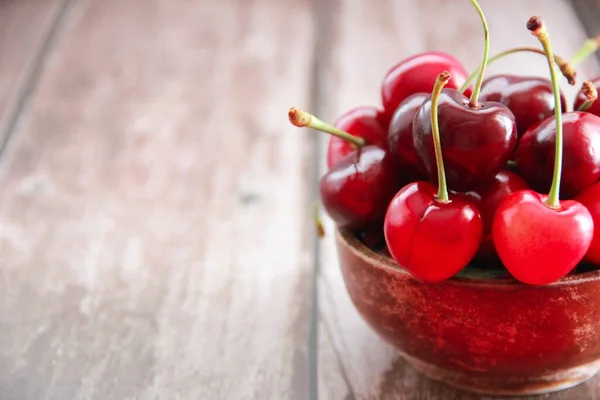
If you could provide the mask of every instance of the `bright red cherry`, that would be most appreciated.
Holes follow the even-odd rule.
[[[362,229],[370,225],[380,223],[392,198],[406,182],[405,178],[398,172],[399,168],[392,154],[374,145],[366,145],[340,160],[321,177],[319,188],[321,201],[325,210],[337,226],[352,229]]]
[[[492,228],[493,220],[500,203],[509,195],[517,191],[529,189],[529,185],[518,175],[507,170],[501,170],[489,184],[477,190],[462,194],[479,208],[483,220],[484,230],[482,243],[476,257],[480,259],[491,259],[497,256],[492,237]]]
[[[583,260],[585,260],[597,265],[600,265],[600,182],[594,184],[577,196],[574,200],[579,202],[584,205],[591,214],[594,224],[594,230],[592,242]]]
[[[397,108],[407,97],[420,92],[431,93],[437,75],[443,71],[448,71],[452,77],[447,87],[457,89],[464,83],[468,75],[467,71],[456,58],[449,54],[437,51],[431,51],[414,55],[402,61],[389,70],[383,81],[381,93],[382,97],[382,103],[386,114],[391,117]]]
[[[562,113],[562,127],[564,154],[563,158],[561,191],[564,197],[571,198],[590,186],[600,178],[600,117],[586,112],[577,112]],[[536,191],[547,192],[551,185],[553,177],[554,158],[556,149],[556,118],[548,118],[541,123],[526,132],[520,139],[515,155],[515,159],[519,173]]]
[[[515,117],[518,137],[525,133],[526,130],[550,116],[554,116],[554,101],[551,82],[547,78],[509,75],[497,75],[488,78],[483,82],[480,97],[480,101],[493,101],[502,103],[511,110]],[[566,101],[564,96],[561,92],[561,101],[562,111],[566,110]]]
[[[509,272],[517,279],[522,282],[535,285],[545,285],[560,279],[570,272],[583,258],[590,246],[593,237],[594,223],[591,214],[584,205],[574,200],[559,201],[563,147],[561,145],[563,137],[561,112],[555,109],[555,143],[557,143],[554,160],[552,185],[548,196],[529,190],[518,191],[509,195],[500,203],[493,222],[492,233],[494,242],[498,255]],[[543,23],[539,17],[531,17],[526,26],[543,45],[548,61],[556,106],[560,103],[560,96],[552,52],[547,33]]]
[[[413,123],[416,113],[423,103],[430,95],[429,93],[417,93],[408,97],[399,105],[394,113],[391,121],[389,127],[388,135],[390,151],[398,155],[399,162],[402,164],[406,172],[417,179],[424,179],[427,175],[425,169],[414,147],[413,132]]]
[[[432,183],[421,181],[411,183],[398,192],[389,205],[384,222],[384,232],[387,245],[392,256],[399,264],[417,278],[427,282],[438,282],[450,278],[464,268],[471,260],[479,247],[482,238],[483,226],[480,214],[475,205],[458,196],[449,196],[447,191],[437,117],[438,112],[437,103],[442,88],[449,78],[449,73],[443,72],[438,76],[433,90],[430,116],[433,134],[439,185],[437,189]]]
[[[338,129],[346,132],[354,136],[364,139],[366,143],[378,146],[385,150],[389,148],[387,137],[387,125],[383,111],[373,107],[364,106],[352,109],[340,116],[334,125]],[[356,150],[356,146],[352,143],[340,137],[331,136],[329,140],[327,155],[327,164],[329,169],[340,160],[350,153]]]

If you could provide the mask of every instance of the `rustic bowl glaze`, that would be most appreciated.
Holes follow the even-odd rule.
[[[418,371],[431,378],[461,389],[483,394],[504,395],[540,394],[565,389],[576,385],[595,375],[600,369],[600,272],[594,271],[568,276],[557,282],[546,286],[528,286],[509,278],[495,279],[490,278],[456,277],[438,284],[427,284],[416,279],[402,269],[394,261],[367,248],[353,235],[346,231],[336,231],[336,241],[343,278],[351,299],[361,315],[379,336],[397,348],[401,353]]]

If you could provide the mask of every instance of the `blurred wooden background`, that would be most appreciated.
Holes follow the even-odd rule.
[[[471,70],[479,64],[484,41],[478,17],[468,0],[405,0],[401,1],[309,0],[0,0],[0,399],[309,399],[479,399],[421,377],[374,335],[353,309],[341,280],[330,235],[318,242],[311,226],[317,179],[324,169],[324,138],[287,125],[286,110],[297,105],[331,121],[351,106],[378,104],[381,78],[392,65],[412,53],[435,49],[451,52]],[[518,45],[539,45],[524,27],[530,15],[544,16],[557,53],[569,58],[587,37],[600,34],[598,1],[534,0],[480,0],[490,25],[492,53]],[[534,55],[516,55],[491,65],[488,71],[547,75],[545,60]],[[555,399],[600,399],[600,376],[576,388],[540,398]],[[598,58],[591,58],[580,66],[580,79],[600,75]],[[563,88],[570,97],[576,88]]]

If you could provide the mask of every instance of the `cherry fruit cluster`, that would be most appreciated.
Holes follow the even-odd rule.
[[[327,155],[328,170],[320,179],[319,192],[323,207],[338,227],[356,232],[371,247],[378,247],[377,238],[383,238],[385,251],[402,267],[422,281],[439,282],[452,277],[476,260],[498,260],[514,278],[526,284],[543,285],[557,281],[575,270],[582,260],[600,266],[600,108],[594,83],[600,83],[600,78],[584,83],[573,104],[573,111],[568,111],[567,101],[559,86],[559,71],[571,85],[576,83],[575,65],[598,48],[598,40],[588,40],[570,63],[553,53],[547,31],[540,17],[531,17],[526,28],[539,39],[542,49],[525,47],[508,50],[490,58],[487,22],[477,1],[471,0],[484,26],[485,42],[482,65],[470,75],[456,58],[443,52],[425,52],[411,56],[392,67],[383,79],[381,91],[382,107],[358,107],[347,112],[332,126],[297,108],[289,109],[289,119],[295,126],[312,128],[331,134]],[[546,55],[550,77],[532,77],[503,74],[484,78],[486,66],[496,59],[520,51],[528,51]]]

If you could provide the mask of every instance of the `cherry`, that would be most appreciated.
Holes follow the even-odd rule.
[[[389,251],[394,259],[414,276],[426,282],[438,282],[450,278],[464,268],[471,260],[477,251],[482,237],[483,225],[480,214],[475,205],[462,198],[455,196],[450,197],[447,190],[438,125],[438,99],[444,85],[450,78],[448,72],[443,72],[438,77],[434,86],[430,113],[439,183],[436,196],[436,188],[432,183],[421,181],[411,183],[401,189],[393,198],[388,208],[384,222],[384,234]]]
[[[321,201],[328,214],[339,227],[351,229],[360,229],[382,222],[388,205],[393,197],[406,181],[404,177],[398,173],[399,166],[391,154],[374,145],[366,145],[341,159],[321,177],[319,188]]]
[[[480,99],[483,101],[490,101],[499,102],[503,104],[511,110],[515,117],[517,128],[517,134],[519,138],[526,130],[550,116],[554,116],[554,101],[551,81],[545,78],[508,75],[496,75],[486,79],[482,85]],[[566,110],[566,100],[563,94],[561,94],[561,110]]]
[[[573,200],[559,201],[563,149],[562,144],[562,116],[560,110],[555,109],[555,142],[556,146],[553,179],[549,194],[545,195],[529,190],[522,190],[510,194],[500,203],[493,222],[492,233],[495,246],[500,258],[509,272],[519,281],[535,285],[544,285],[555,281],[565,276],[580,262],[590,246],[593,235],[594,223],[591,214],[582,203]],[[548,60],[556,109],[560,101],[560,96],[550,43],[543,21],[538,17],[531,17],[527,23],[527,27],[543,45]]]
[[[388,205],[394,195],[406,182],[406,178],[401,172],[395,156],[391,153],[375,145],[365,145],[364,139],[351,135],[324,122],[312,115],[296,108],[291,108],[288,113],[288,118],[293,125],[300,127],[306,127],[322,131],[350,141],[357,148],[339,160],[321,177],[319,187],[320,199],[325,210],[337,226],[354,230],[365,230],[382,222]]]
[[[390,69],[383,80],[381,92],[382,98],[382,103],[386,114],[391,118],[396,109],[407,97],[419,92],[431,93],[435,79],[439,73],[446,70],[453,76],[446,87],[457,89],[462,85],[468,75],[466,70],[456,58],[449,54],[437,51],[430,51],[417,54],[405,59]]]
[[[589,97],[586,93],[585,87],[582,86],[581,90],[577,94],[573,106],[573,110],[583,110],[582,108],[587,101],[589,101]],[[593,114],[600,117],[600,102],[594,102],[585,107],[584,111],[588,113]],[[591,85],[596,86],[600,85],[600,76],[590,81]]]
[[[390,151],[398,155],[399,161],[410,175],[420,179],[426,176],[426,171],[414,147],[413,132],[413,126],[414,116],[423,103],[430,95],[427,93],[417,93],[408,97],[399,105],[394,113],[389,126],[388,136]]]
[[[597,182],[578,195],[574,200],[579,202],[585,206],[591,214],[594,224],[593,238],[590,246],[583,260],[585,260],[595,264],[600,264],[600,182]]]
[[[565,197],[571,198],[581,192],[600,178],[600,117],[586,112],[576,111],[562,114],[562,130],[564,151],[562,173],[562,192]],[[535,190],[547,192],[551,185],[553,178],[552,171],[556,149],[556,118],[549,118],[527,131],[520,140],[515,155],[515,159],[519,173]]]
[[[497,256],[492,237],[492,226],[493,220],[499,205],[505,197],[517,191],[529,189],[529,185],[518,175],[508,170],[501,170],[489,184],[480,189],[462,194],[474,203],[480,211],[484,225],[484,230],[482,244],[476,256],[479,259],[491,259]]]
[[[389,148],[387,137],[387,125],[389,124],[385,119],[383,111],[373,107],[369,107],[365,106],[352,109],[340,116],[334,125],[338,129],[346,132],[354,136],[364,139],[366,143],[376,145],[386,150]],[[331,136],[329,140],[327,154],[327,163],[329,169],[342,158],[356,149],[355,145],[343,138],[335,136]]]

